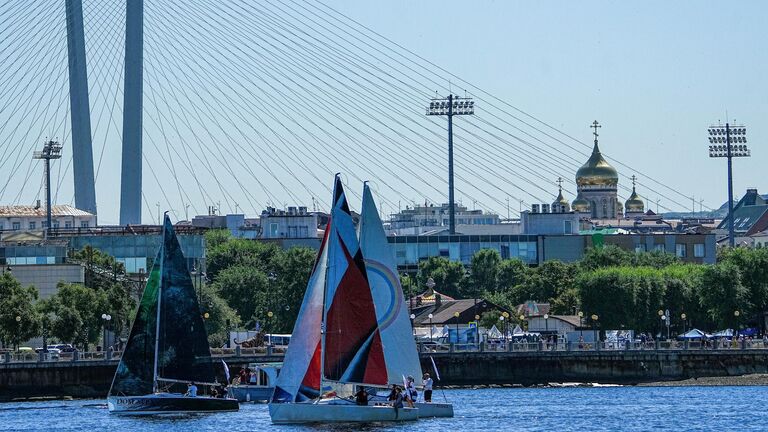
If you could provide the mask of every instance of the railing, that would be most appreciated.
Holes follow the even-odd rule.
[[[637,341],[561,342],[500,340],[480,343],[418,343],[418,352],[425,355],[451,353],[514,353],[537,352],[545,353],[592,352],[606,351],[610,352],[627,351],[641,352],[646,351],[660,352],[669,351],[715,351],[722,352],[746,350],[768,350],[768,343],[761,340],[738,340],[732,341],[723,339],[704,341],[651,341],[641,342]],[[16,352],[12,351],[0,353],[0,363],[44,363],[117,360],[121,359],[122,351],[109,351],[81,352],[42,353],[27,351]],[[219,348],[211,349],[212,356],[217,358],[264,357],[279,357],[284,355],[287,347],[275,346],[245,348],[239,347],[233,348]]]

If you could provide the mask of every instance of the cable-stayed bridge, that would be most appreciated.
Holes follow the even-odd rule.
[[[265,206],[310,205],[327,210],[332,174],[342,171],[354,195],[363,180],[370,180],[385,213],[418,202],[447,202],[448,192],[445,119],[424,115],[429,99],[453,93],[476,100],[475,114],[454,120],[456,195],[461,202],[505,215],[534,202],[551,202],[556,193],[555,179],[562,176],[567,199],[575,198],[574,173],[589,156],[592,145],[586,128],[571,135],[508,101],[497,98],[480,83],[471,83],[345,15],[322,1],[294,2],[287,0],[174,2],[169,0],[31,0],[0,4],[0,56],[0,203],[26,205],[44,196],[41,172],[31,154],[48,136],[64,143],[64,158],[52,168],[54,202],[67,203],[89,202],[88,184],[92,184],[101,223],[153,222],[159,209],[169,209],[177,220],[203,212],[211,204],[230,212],[260,213]],[[631,193],[630,176],[637,175],[639,192],[660,197],[660,210],[688,208],[691,197],[610,156],[606,155],[620,171],[619,195]],[[82,26],[82,47],[78,50],[78,26]]]

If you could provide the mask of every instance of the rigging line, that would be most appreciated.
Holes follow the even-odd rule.
[[[285,142],[283,138],[272,129],[273,131],[277,136],[277,137]],[[246,123],[250,124],[251,123],[246,120],[248,119],[243,118],[243,119]],[[258,134],[258,130],[256,129],[251,125],[251,128],[255,130]],[[212,95],[213,98],[218,100],[215,96]],[[312,190],[308,190],[309,193],[312,194],[311,191]],[[261,117],[257,115],[259,114],[256,114],[259,119]],[[233,88],[232,90],[236,92],[235,88],[234,90]],[[268,125],[266,122],[265,124],[268,126]],[[262,135],[261,135],[262,137],[264,136]],[[272,197],[273,199],[275,198],[273,197]],[[242,130],[241,133],[242,135]],[[320,183],[323,184],[325,183]],[[230,119],[231,121],[231,118]]]
[[[225,114],[227,120],[231,122],[240,134],[244,141],[249,141],[250,137],[239,128],[226,111],[224,106],[216,96],[206,89],[206,91],[218,105],[220,109],[219,114]],[[214,122],[225,134],[231,143],[238,148],[241,149],[241,154],[249,154],[250,152],[241,145],[240,146],[239,141],[234,139],[215,117],[212,117]],[[258,177],[248,166],[241,163],[243,166],[259,184],[272,199],[275,199],[269,192],[265,185],[260,181]],[[200,117],[200,113],[197,109],[194,103],[192,103],[192,107],[195,111],[197,116],[200,120],[201,124],[206,124]],[[215,140],[215,136],[207,127],[206,130],[212,140]],[[283,185],[284,189],[292,196],[292,199],[297,199],[297,197],[291,193],[289,189]],[[253,158],[255,160],[262,166],[266,165],[266,162]],[[202,100],[204,99],[201,94],[196,91],[195,96]],[[184,72],[182,72],[185,78],[189,81],[190,76]],[[250,125],[250,122],[244,117],[240,116],[243,121]],[[261,135],[259,131],[251,126],[251,127],[260,137]],[[175,56],[173,56],[173,60],[177,62],[180,60]],[[216,77],[209,75],[212,83]],[[217,86],[216,89],[222,93],[226,93]],[[188,94],[184,93],[188,100],[192,101]],[[201,87],[205,88],[205,82],[201,82]],[[183,71],[186,67],[176,67]],[[271,169],[267,168],[272,175],[274,175]],[[190,57],[188,56],[181,56],[181,58]],[[206,70],[205,74],[210,74]],[[253,114],[258,117],[257,113]],[[184,66],[188,66],[186,62]],[[231,103],[231,99],[227,101]],[[243,191],[248,195],[248,192]],[[288,170],[287,166],[284,167]]]
[[[513,109],[554,131],[588,148],[591,146],[558,129],[530,114],[495,96],[449,72],[445,69],[395,42],[358,22],[348,16],[329,6],[322,1],[318,0],[321,5],[338,15],[393,45],[415,57],[459,80],[461,82],[488,96],[496,101]],[[605,156],[624,167],[636,172],[649,179],[653,182],[688,199],[689,197],[675,189],[639,171],[616,159]],[[540,130],[493,104],[489,103],[492,106],[545,135],[558,142],[569,147],[566,143]],[[386,47],[385,45],[362,32],[356,29],[358,33],[365,35],[368,39],[373,40],[381,45]],[[391,48],[387,47],[390,51],[397,52]],[[348,23],[346,27],[353,28]],[[331,15],[324,11],[326,15],[331,16]],[[417,64],[417,63],[409,59],[412,63]],[[336,18],[337,21],[342,22],[343,21]],[[402,57],[407,58],[401,54]],[[314,7],[319,10],[315,5]]]
[[[38,80],[42,81],[46,77],[50,80],[52,75],[47,68],[56,64],[48,62],[37,62],[32,73],[33,74],[24,74],[29,77],[26,81],[18,80],[14,85],[15,89],[23,83],[24,85],[16,95],[15,90],[7,99],[15,101],[14,105],[10,110],[6,110],[9,114],[9,116],[0,127],[0,137],[2,137],[9,123],[17,116],[16,127],[8,138],[8,140],[13,138],[20,124],[24,122],[29,112],[29,108],[32,103],[32,96],[37,92],[47,90],[47,86],[37,86],[33,87],[34,92],[30,95],[25,95],[30,86],[37,83]],[[19,143],[11,150],[3,142],[0,146],[5,148],[0,163],[0,170],[8,161],[7,156],[10,151],[14,151],[18,148]],[[47,42],[48,49],[43,53],[45,57],[51,56],[55,46],[52,42],[54,39],[51,33]],[[22,118],[18,118],[18,113],[22,114]],[[41,54],[38,50],[36,53]],[[23,109],[20,105],[24,105]]]
[[[225,199],[227,199],[227,205],[231,207],[227,198],[227,194],[217,176],[215,171],[211,165],[207,161],[207,159],[200,158],[200,157],[196,152],[195,155],[198,160],[208,171],[212,176],[219,186],[220,189],[225,196]],[[187,156],[188,161],[189,165],[187,168],[192,172],[195,179],[194,170],[191,160],[189,160],[189,152],[182,153]],[[194,129],[186,116],[188,112],[182,111],[184,118],[185,122],[191,130],[195,130]],[[168,121],[172,123],[177,134],[181,136],[175,121],[175,117],[171,117]],[[203,152],[206,151],[201,142],[199,138],[194,134],[193,134],[198,144]],[[182,109],[183,106],[176,95],[175,90],[172,95]],[[168,102],[167,98],[164,96],[165,92],[162,92],[161,96],[165,102],[166,106],[170,107],[171,106]],[[164,70],[158,67],[158,69],[162,72],[169,84],[173,84],[172,83],[165,74]],[[225,169],[229,170],[230,174],[237,180],[235,175],[228,166],[224,166]],[[217,149],[223,153],[218,143],[216,142]],[[211,153],[213,157],[218,160],[217,155]],[[202,191],[202,186],[198,183]],[[210,201],[215,201],[212,197]],[[233,196],[229,197],[234,200]],[[150,47],[151,45],[151,38],[150,40]],[[167,49],[164,51],[169,52]],[[157,27],[163,27],[162,25]],[[148,52],[152,52],[149,49]],[[182,164],[184,161],[182,158]]]
[[[7,58],[11,55],[5,53],[7,49],[14,47],[14,51],[21,49],[29,54],[37,53],[37,50],[31,50],[29,46],[24,44],[36,39],[39,45],[39,36],[46,34],[47,25],[45,21],[39,19],[40,15],[46,9],[22,8],[20,8],[27,11],[27,17],[32,18],[28,21],[0,19],[0,22],[12,23],[0,31],[0,40],[6,45],[0,49],[0,58]],[[4,76],[5,72],[13,65],[10,63],[0,76]],[[10,32],[14,37],[4,37],[5,32]],[[35,28],[37,31],[34,35],[30,35]],[[23,32],[19,30],[27,30],[29,31]],[[25,6],[23,3],[16,3]],[[17,47],[17,42],[20,42]]]
[[[367,64],[368,67],[371,67],[380,71],[388,76],[392,77],[392,75],[373,64],[358,55],[357,58]],[[297,28],[297,30],[307,35],[311,38],[319,42],[319,43],[323,43],[320,40],[301,29]],[[342,41],[349,43],[357,48],[359,48],[357,45],[353,44],[346,39],[342,37],[341,38]],[[397,80],[400,82],[411,88],[416,89],[414,86],[408,84],[401,80]],[[314,28],[317,26],[303,26],[303,28]],[[536,146],[533,146],[530,142],[528,144],[540,150],[542,150]],[[317,24],[317,22],[310,19],[313,24]],[[345,56],[347,53],[340,53],[341,56]],[[330,30],[330,33],[337,34],[331,30]],[[518,128],[521,132],[526,133],[526,132]],[[327,27],[322,27],[326,30],[329,30]],[[426,99],[430,96],[422,96]],[[334,51],[339,51],[338,49],[334,49]],[[418,84],[423,85],[423,82]],[[328,33],[327,31],[323,34]],[[306,16],[302,14],[302,16]],[[520,138],[514,137],[518,139]]]
[[[381,86],[371,81],[364,77],[360,77],[367,82],[372,83],[375,87],[380,88],[381,88]],[[391,118],[397,122],[402,126],[406,127],[407,129],[407,126],[403,124],[395,119],[394,119],[385,112],[382,113],[387,117]],[[338,70],[335,70],[336,72],[345,76],[346,76],[343,72],[339,72]],[[418,134],[419,133],[409,128],[411,132]],[[353,71],[352,71],[356,76],[361,76]],[[342,65],[345,69],[349,69],[346,66]],[[419,134],[422,138],[427,138],[422,135]],[[337,61],[335,63],[339,64],[341,63]],[[291,32],[293,33],[295,37],[295,33]],[[382,112],[380,109],[379,112]],[[344,85],[344,83],[341,84]],[[393,92],[388,92],[391,93]]]
[[[24,145],[32,129],[33,125],[37,124],[37,114],[43,104],[42,101],[38,101],[34,108],[32,115],[34,119],[33,123],[27,129],[23,136],[14,147],[14,150],[19,148],[24,149]],[[23,159],[20,160],[21,152],[16,152],[16,156],[12,165],[11,171],[7,181],[0,191],[0,198],[1,200],[9,183],[21,166]],[[11,133],[9,139],[13,139],[15,136],[24,119],[28,116],[29,112],[27,107],[32,103],[32,98],[30,97],[27,102],[25,109],[24,107],[25,114],[18,122]],[[43,88],[43,96],[47,94],[52,83],[55,84],[50,78],[55,74],[49,74],[44,87]],[[45,112],[43,120],[45,122],[47,118],[47,114],[51,104],[45,104]],[[7,161],[6,159],[0,165],[0,169]],[[36,143],[29,144],[28,142],[27,147],[33,145]],[[59,75],[56,81],[58,81],[61,77]]]
[[[269,123],[264,121],[258,113],[258,108],[252,114],[261,122],[280,140],[285,144],[287,144],[284,137],[283,137],[272,128]],[[265,136],[260,133],[257,128],[253,127],[251,123],[236,110],[235,115],[237,116],[259,135],[263,140],[268,140]],[[289,167],[285,163],[279,155],[275,155],[279,162],[287,171],[291,171]],[[233,88],[229,82],[225,80],[225,83],[227,86],[233,93],[238,94],[237,89]],[[279,119],[270,113],[270,110],[264,110],[265,114],[276,120],[279,124]],[[306,170],[312,175],[319,181],[319,179],[309,168],[304,165]],[[304,187],[308,193],[308,194],[313,195],[311,190],[303,183],[300,184]],[[228,112],[224,110],[221,112],[226,114],[227,120],[232,121],[232,119]],[[295,155],[293,151],[290,146],[286,145],[286,148],[290,151]],[[257,97],[250,90],[246,88],[246,91],[249,92],[252,96]],[[240,133],[246,138],[248,137],[238,128],[237,128]],[[242,100],[245,101],[248,100],[241,95],[240,95]],[[206,41],[201,41],[204,42],[200,45],[210,45],[203,43]],[[211,96],[215,99],[218,100],[214,95]],[[298,157],[296,158],[303,164]],[[325,184],[325,182],[321,182],[320,184]],[[198,27],[194,23],[193,26]],[[264,164],[264,161],[259,164]],[[228,73],[232,71],[227,70]],[[247,107],[245,110],[248,111]],[[293,132],[289,130],[289,132]]]
[[[112,47],[117,49],[102,50],[99,60],[90,62],[95,66],[101,64],[101,60],[104,56],[105,51],[111,53],[112,60],[106,68],[97,69],[97,75],[88,94],[93,94],[96,90],[96,96],[93,101],[103,99],[101,107],[92,135],[96,138],[100,129],[102,116],[110,100],[112,103],[109,112],[109,117],[110,121],[107,121],[106,128],[104,132],[95,173],[95,181],[99,179],[100,170],[111,128],[114,123],[114,112],[117,100],[117,95],[119,84],[119,80],[122,76],[120,71],[124,65],[124,57],[120,55],[121,51],[120,48],[124,26],[120,23],[124,22],[124,15],[121,8],[112,8],[119,10],[110,16],[113,26],[109,31],[114,34],[113,39],[106,39],[107,32],[102,33],[104,36],[102,44],[98,47],[104,47],[108,40],[112,40]],[[113,84],[107,87],[106,96],[100,97],[104,95],[104,86],[108,82]],[[111,74],[103,74],[99,73],[104,69],[111,70]],[[98,51],[95,47],[89,52]],[[87,58],[93,59],[93,54]],[[103,80],[98,79],[103,76]]]
[[[325,118],[322,114],[320,114],[315,110],[314,109],[313,113],[318,116],[322,118],[327,122],[333,125],[333,122],[330,121],[326,119]],[[303,116],[309,120],[307,121],[313,122],[318,129],[325,131],[326,135],[328,133],[325,129],[320,126],[312,121],[312,120],[305,116]],[[290,80],[297,85],[301,87],[306,91],[309,91],[294,80],[282,74],[285,77]],[[346,136],[354,141],[354,137],[352,137],[347,134],[342,130],[341,130],[337,127],[336,127],[341,133],[346,135]],[[347,120],[346,119],[339,117],[339,120],[348,124],[352,127],[354,127],[354,126],[345,121]],[[341,145],[341,144],[333,135],[329,135],[330,138],[334,140],[339,144]],[[268,72],[264,72],[270,75],[275,81],[280,81],[280,80],[276,78]],[[285,94],[276,89],[277,92],[281,94],[281,96],[286,97]],[[295,92],[292,88],[287,87],[291,92],[295,93]],[[358,128],[358,131],[365,135],[366,134],[362,133]],[[301,109],[297,111],[301,113]],[[359,161],[356,163],[361,164]],[[370,139],[371,139],[369,135],[368,137]],[[353,115],[353,117],[357,117],[355,116]],[[267,84],[269,85],[268,81]]]
[[[283,137],[277,132],[266,122],[257,114],[259,113],[255,113],[256,117],[266,125],[279,140],[285,144],[287,144],[287,143]],[[281,122],[278,118],[271,114],[271,110],[264,110],[267,115],[268,115],[274,120],[278,123],[282,125],[288,132],[292,134],[296,137],[298,138],[298,136],[294,133]],[[319,182],[319,184],[323,185],[329,190],[325,184],[325,182],[322,182],[309,168],[304,165],[309,173],[315,177]],[[258,130],[254,128],[253,127],[247,120],[248,119],[243,118],[244,121],[248,124],[258,133]],[[251,89],[246,89],[254,98],[258,98],[259,97],[255,95],[249,90]],[[237,94],[237,90],[229,86],[232,91]],[[307,187],[307,191],[310,195],[314,195],[311,190],[310,191]],[[297,142],[302,143],[302,139],[297,139]],[[301,164],[303,164],[304,163],[300,161],[300,158],[296,157],[298,158]],[[302,183],[302,184],[306,189],[306,187],[307,186]],[[269,94],[265,92],[270,98]],[[263,138],[265,139],[267,138],[262,136]],[[256,84],[259,88],[261,87]],[[286,168],[288,167],[284,165]],[[275,105],[278,106],[279,108],[279,105]]]
[[[166,80],[168,81],[169,85],[168,87],[173,97],[176,101],[182,111],[184,121],[190,129],[190,130],[194,130],[194,128],[187,117],[188,111],[185,106],[178,98],[176,94],[176,89],[177,87],[173,85],[173,81],[168,78],[164,71],[163,72]],[[249,201],[252,207],[254,207],[249,194],[236,175],[231,169],[232,168],[222,163],[225,169],[229,171],[233,178],[244,193]],[[193,114],[199,118],[200,118],[200,114],[197,110],[192,100],[186,92],[183,87],[179,87],[179,89],[188,100],[189,100],[195,111]],[[209,136],[214,136],[207,127],[204,122],[201,121],[201,124],[206,131]],[[202,149],[203,148],[202,143],[195,133],[193,135]],[[219,150],[223,154],[225,153],[221,150],[220,143],[214,142]],[[177,82],[180,78],[172,72]],[[178,128],[175,124],[175,120],[173,120],[174,127],[175,127],[178,134]],[[235,197],[230,195],[232,201],[235,201]],[[163,97],[167,104],[167,100],[163,95]],[[228,206],[232,207],[227,200]],[[208,168],[213,171],[212,167]],[[215,171],[213,174],[215,177]],[[169,50],[165,50],[169,52]],[[162,93],[164,96],[164,92]],[[255,174],[253,174],[255,178]]]

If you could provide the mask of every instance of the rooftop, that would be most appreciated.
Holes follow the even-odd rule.
[[[12,218],[13,217],[46,217],[46,209],[44,206],[28,205],[15,205],[13,206],[0,206],[0,217]],[[78,209],[69,205],[53,205],[51,208],[51,213],[53,217],[67,216],[86,217],[93,217],[95,215],[86,211]]]

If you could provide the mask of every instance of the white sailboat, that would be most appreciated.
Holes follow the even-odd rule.
[[[402,384],[402,377],[412,376],[417,380],[421,379],[422,371],[410,321],[409,313],[398,275],[395,259],[389,244],[370,189],[367,182],[364,186],[359,231],[360,247],[364,256],[368,278],[376,311],[379,330],[384,350],[384,357],[390,384]],[[419,417],[453,417],[453,405],[448,403],[423,403],[417,402],[415,407],[419,409]]]
[[[272,423],[379,422],[417,420],[419,411],[414,408],[395,408],[387,404],[357,405],[351,397],[356,387],[385,387],[390,382],[376,310],[368,282],[366,269],[341,181],[336,175],[331,216],[304,298],[269,408]]]

